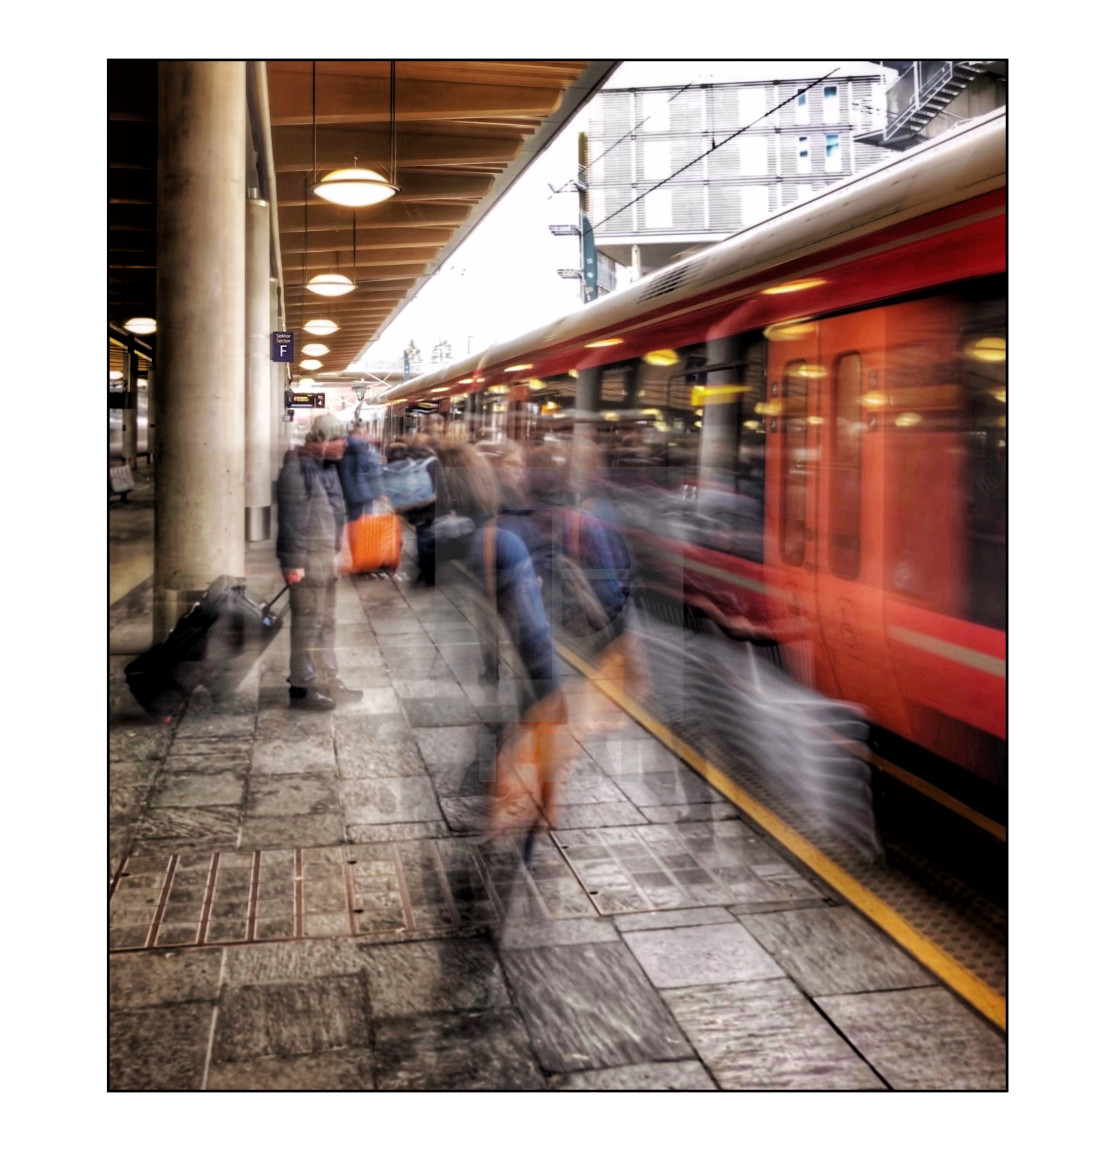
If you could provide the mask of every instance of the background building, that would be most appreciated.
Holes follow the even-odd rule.
[[[600,253],[639,274],[661,267],[696,247],[716,242],[881,160],[888,154],[882,147],[855,138],[883,125],[886,110],[885,91],[897,73],[878,62],[741,62],[738,73],[697,80],[665,81],[601,91],[589,111],[589,162],[585,171],[590,219]]]

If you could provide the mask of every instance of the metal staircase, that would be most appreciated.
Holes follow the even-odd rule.
[[[940,113],[979,76],[985,73],[992,61],[978,60],[945,60],[941,61],[916,61],[898,79],[888,92],[888,112],[885,127],[857,135],[853,138],[858,142],[899,149],[907,147],[929,122]]]

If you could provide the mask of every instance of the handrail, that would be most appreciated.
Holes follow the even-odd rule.
[[[909,121],[920,108],[930,100],[951,81],[955,73],[955,62],[951,60],[942,62],[923,79],[922,72],[922,61],[917,61],[898,78],[896,86],[900,84],[912,73],[914,74],[913,95],[905,107],[897,113],[892,122],[885,127],[882,136],[884,143],[899,132],[902,126]]]

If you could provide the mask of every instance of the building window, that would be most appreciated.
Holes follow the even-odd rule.
[[[644,179],[649,180],[658,180],[668,178],[671,174],[671,144],[667,141],[646,141],[643,145],[643,163]]]
[[[809,173],[811,170],[809,143],[809,136],[799,136],[797,142],[797,171],[800,173]]]
[[[739,90],[739,127],[745,127],[764,116],[767,110],[766,91],[765,87],[747,87]]]
[[[796,185],[797,201],[800,202],[806,200],[814,195],[814,187],[810,184],[806,183]]]
[[[769,214],[769,188],[765,185],[751,185],[740,188],[741,204],[741,219],[743,226],[755,223]]]
[[[834,133],[828,133],[825,138],[825,172],[838,172],[842,171],[839,135]]]
[[[746,136],[740,140],[740,175],[767,175],[767,136]]]
[[[823,89],[823,122],[828,123],[839,123],[839,98],[837,85],[825,85]]]
[[[665,132],[670,130],[669,94],[665,92],[643,92],[642,97],[642,130],[647,133],[658,132]]]
[[[807,93],[802,92],[798,95],[795,102],[795,123],[801,125],[809,123],[809,111]]]
[[[668,189],[660,189],[649,193],[644,197],[645,211],[645,228],[650,229],[668,229],[672,227],[673,220],[672,201],[672,191]]]

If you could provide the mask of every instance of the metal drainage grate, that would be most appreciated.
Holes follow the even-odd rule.
[[[514,845],[453,839],[343,846],[141,856],[127,858],[112,885],[110,901],[110,951],[335,937],[404,938],[479,929],[503,921],[515,888],[527,902],[527,914],[541,920],[594,916],[595,910],[555,847],[542,842],[528,871]]]

